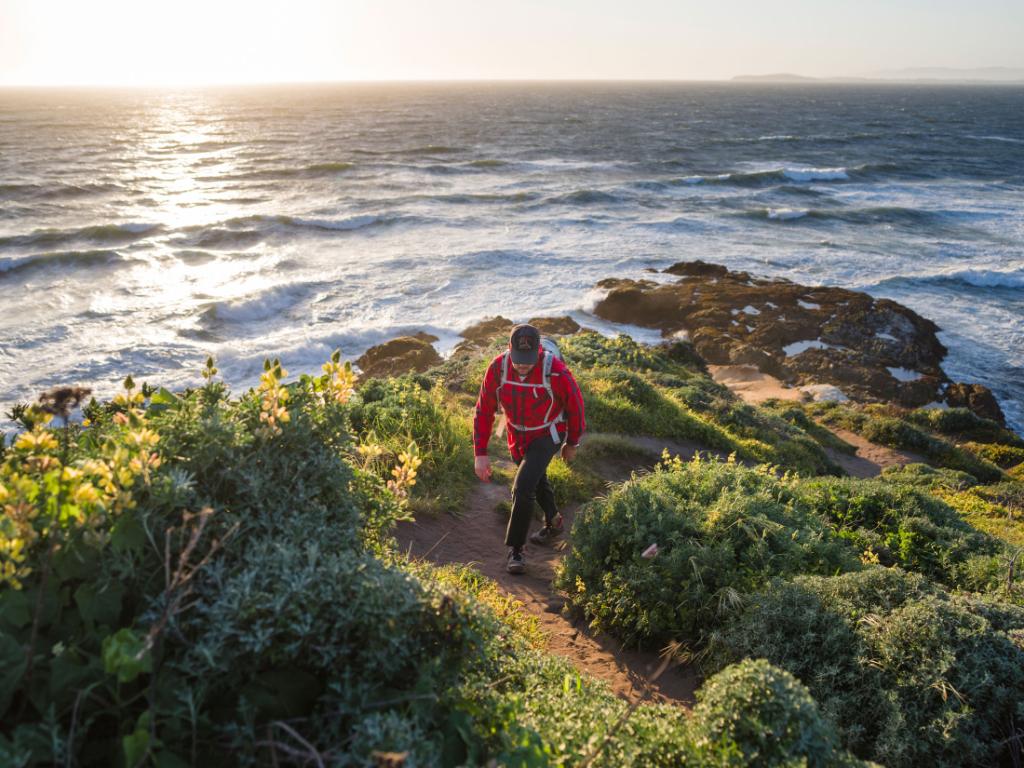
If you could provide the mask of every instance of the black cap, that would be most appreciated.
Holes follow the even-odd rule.
[[[511,362],[515,364],[529,365],[537,362],[540,344],[540,332],[533,326],[526,323],[514,326],[510,335],[509,345]]]

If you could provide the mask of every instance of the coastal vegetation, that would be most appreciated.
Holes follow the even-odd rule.
[[[556,585],[568,599],[567,609],[630,647],[669,649],[664,662],[694,664],[704,675],[692,712],[667,702],[627,701],[546,648],[542,626],[473,566],[410,558],[393,539],[396,523],[418,516],[458,514],[473,484],[470,435],[474,390],[501,341],[466,350],[422,373],[360,381],[336,353],[319,374],[291,377],[280,361],[268,360],[258,387],[235,396],[208,360],[201,387],[175,393],[131,381],[111,402],[84,402],[87,392],[65,389],[15,413],[22,425],[0,454],[0,763],[13,766],[362,765],[810,766],[1011,764],[1020,753],[1024,672],[1024,597],[1017,579],[1024,491],[1018,436],[969,412],[790,403],[749,406],[710,379],[694,349],[682,341],[653,348],[584,331],[559,340],[586,396],[591,435],[573,465],[552,464],[552,481],[563,504],[581,502]],[[835,456],[852,450],[829,429],[836,426],[920,453],[925,462],[885,471],[875,479],[844,478]],[[633,467],[627,481],[609,485],[607,468]],[[660,459],[639,439],[656,438],[668,449]],[[683,445],[699,449],[692,460],[677,455]],[[83,420],[67,417],[81,403]]]

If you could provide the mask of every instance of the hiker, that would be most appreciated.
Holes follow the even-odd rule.
[[[529,538],[536,544],[550,543],[563,532],[564,522],[556,507],[553,491],[546,474],[549,463],[559,450],[564,461],[574,460],[585,427],[583,399],[574,377],[561,359],[555,344],[549,340],[542,341],[539,331],[533,325],[521,324],[512,329],[507,350],[493,359],[485,374],[476,405],[474,425],[475,473],[482,482],[490,482],[491,472],[488,445],[498,404],[505,413],[509,450],[518,467],[512,490],[512,507],[505,538],[508,549],[507,570],[511,573],[524,573],[524,549],[536,499],[545,513],[545,525]]]

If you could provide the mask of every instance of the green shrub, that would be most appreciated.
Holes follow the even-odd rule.
[[[789,583],[775,583],[730,620],[715,638],[711,668],[717,668],[742,658],[765,658],[805,683],[827,717],[838,726],[844,746],[859,756],[891,766],[993,764],[1010,756],[1009,728],[1018,712],[1019,691],[1024,690],[1024,653],[1007,632],[1020,632],[1024,616],[1020,609],[971,599],[953,598],[929,586],[921,577],[878,567],[829,578],[801,576]]]
[[[923,428],[962,439],[975,440],[987,443],[1003,442],[1018,448],[1024,448],[1024,440],[1011,431],[1002,427],[996,422],[979,416],[970,410],[962,407],[943,409],[917,409],[906,414],[907,419]]]
[[[988,502],[1005,508],[1007,515],[1011,517],[1016,513],[1024,511],[1024,483],[1015,481],[1007,481],[991,485],[977,486],[971,489],[971,493]]]
[[[585,403],[588,428],[594,431],[636,435],[647,435],[683,440],[693,440],[714,449],[735,450],[736,444],[724,431],[677,404],[639,374],[620,368],[596,368],[576,375]]]
[[[466,494],[475,480],[473,473],[473,455],[468,413],[459,415],[453,412],[445,402],[443,388],[434,386],[430,380],[420,375],[392,379],[373,379],[361,388],[351,407],[352,428],[362,443],[376,445],[384,449],[384,464],[394,465],[396,456],[412,441],[418,446],[423,463],[419,469],[413,506],[414,510],[445,511],[455,512],[462,509]]]
[[[624,334],[611,338],[593,332],[585,331],[580,333],[560,339],[559,344],[564,358],[572,370],[577,371],[594,368],[620,368],[632,371],[651,371],[685,373],[686,356],[680,354],[677,348],[654,347],[643,345]]]
[[[756,590],[776,574],[826,573],[857,566],[850,548],[833,538],[820,520],[791,503],[790,490],[770,475],[733,464],[712,461],[671,462],[649,475],[634,479],[580,509],[574,521],[571,549],[556,580],[594,624],[630,643],[658,643],[674,638],[694,643],[715,627],[729,611],[742,603],[744,594]],[[658,556],[648,559],[641,555],[652,543],[658,546]]]
[[[897,564],[906,569],[920,572],[945,584],[978,588],[986,585],[961,583],[979,576],[978,563],[966,564],[978,556],[987,562],[1002,551],[1001,543],[963,522],[956,510],[934,497],[911,486],[878,481],[845,479],[822,479],[801,482],[795,492],[802,503],[832,524],[839,533],[853,542],[858,549],[872,553],[884,565]]]
[[[972,476],[964,472],[948,469],[938,469],[922,463],[913,463],[905,465],[896,465],[884,468],[881,474],[881,478],[890,482],[923,487],[931,489],[961,490],[977,485],[977,480]]]
[[[744,661],[727,667],[707,680],[698,692],[699,702],[693,710],[690,723],[695,745],[701,753],[713,755],[724,753],[726,760],[713,764],[744,766],[750,765],[775,766],[805,765],[810,768],[836,765],[842,758],[838,748],[839,742],[834,726],[823,718],[806,687],[790,674],[762,659]]]
[[[772,399],[761,404],[761,408],[770,411],[780,418],[804,431],[822,446],[844,453],[852,454],[856,452],[856,448],[842,440],[830,430],[820,425],[808,415],[803,405],[794,403],[790,401]]]
[[[987,461],[1003,469],[1009,469],[1024,462],[1024,448],[1002,444],[989,444],[977,442],[968,442],[961,444],[961,448],[968,451],[980,459]]]
[[[871,405],[858,407],[831,403],[807,405],[808,409],[826,423],[853,431],[878,444],[923,454],[930,462],[942,467],[965,472],[984,482],[996,482],[1002,478],[1003,473],[997,466],[919,428],[935,428],[935,424],[961,423],[962,414],[955,413],[956,408],[948,411],[922,410],[907,413],[893,406]],[[971,412],[967,420],[978,419]],[[936,416],[932,414],[954,414],[951,416]]]

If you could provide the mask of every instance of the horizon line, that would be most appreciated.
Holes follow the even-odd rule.
[[[830,84],[834,85],[883,84],[907,85],[912,84],[987,85],[1024,86],[1024,80],[1003,80],[971,78],[902,78],[837,75],[833,76],[806,76],[779,73],[777,80],[771,75],[759,75],[743,74],[717,78],[649,77],[574,77],[530,78],[508,77],[482,78],[407,78],[309,79],[252,81],[177,82],[131,83],[87,82],[48,83],[44,82],[0,83],[0,89],[104,89],[127,90],[150,89],[193,89],[233,87],[304,86],[327,85],[400,85],[423,84],[554,84],[599,83],[701,84],[705,83],[749,85],[801,85]]]

